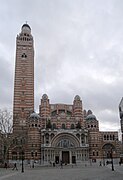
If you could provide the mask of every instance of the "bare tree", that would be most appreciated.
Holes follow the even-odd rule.
[[[12,112],[8,111],[7,109],[3,110],[0,109],[0,129],[3,133],[7,134],[10,133],[8,134],[12,133]]]
[[[0,109],[0,131],[1,137],[0,135],[1,139],[1,150],[2,160],[3,162],[7,161],[7,157],[9,148],[12,143],[12,126],[13,128],[12,121],[12,112],[8,111],[7,109],[3,110]]]

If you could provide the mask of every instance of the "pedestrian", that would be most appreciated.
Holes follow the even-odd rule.
[[[61,167],[62,168],[63,168],[63,164],[62,159],[60,163]]]
[[[100,166],[102,166],[101,160],[100,162]]]
[[[121,166],[121,161],[119,161],[119,165]]]
[[[50,166],[52,166],[52,162],[50,160]]]
[[[18,169],[17,168],[17,164],[15,163],[14,162],[14,166],[12,170],[16,169],[17,171]]]
[[[35,162],[33,160],[32,167],[33,168],[34,168],[34,164]]]
[[[7,163],[5,162],[4,168],[8,169],[7,168]]]
[[[53,167],[55,167],[55,162],[53,162]]]

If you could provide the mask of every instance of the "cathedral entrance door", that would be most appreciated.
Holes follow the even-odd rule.
[[[69,164],[69,151],[62,151],[62,159],[63,163]]]
[[[55,156],[55,161],[57,165],[59,162],[59,156]]]
[[[76,164],[76,157],[74,156],[72,156],[72,163]]]

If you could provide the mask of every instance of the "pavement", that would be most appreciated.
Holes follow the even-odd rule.
[[[75,166],[67,165],[62,168],[60,166],[52,167],[48,167],[38,166],[34,168],[26,167],[24,167],[24,171],[22,174],[21,170],[21,166],[18,167],[18,171],[10,169],[8,169],[0,168],[0,180],[123,180],[123,165],[119,166],[120,165],[114,165],[114,171],[112,171],[111,165],[105,166],[99,166],[98,164],[94,164],[92,165],[86,165]]]

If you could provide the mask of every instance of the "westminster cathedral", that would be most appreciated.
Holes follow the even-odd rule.
[[[73,99],[71,104],[60,104],[62,103],[53,104],[50,102],[50,98],[47,94],[43,94],[40,101],[38,113],[34,112],[34,55],[34,41],[33,37],[31,33],[31,27],[27,24],[23,24],[19,33],[16,38],[16,44],[15,67],[14,88],[13,111],[13,142],[9,150],[9,161],[12,162],[21,160],[22,152],[23,154],[25,163],[31,163],[33,160],[35,163],[44,164],[54,163],[59,164],[62,160],[63,164],[79,164],[87,162],[92,162],[90,163],[101,161],[105,163],[105,159],[110,159],[111,153],[112,151],[114,159],[118,159],[120,155],[120,144],[118,138],[118,131],[99,131],[99,122],[95,115],[93,114],[92,110],[84,110],[82,102],[80,95],[76,95]]]

